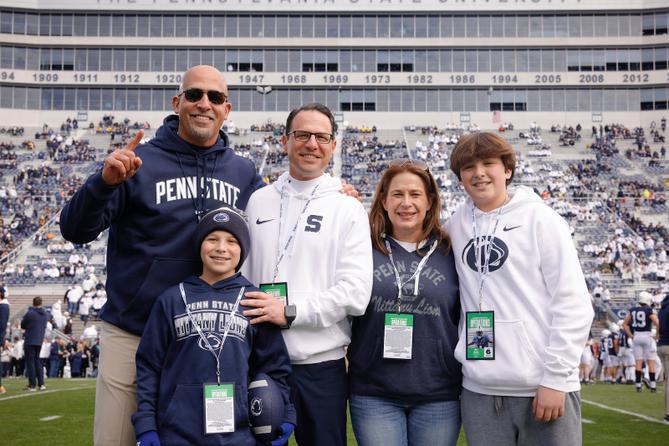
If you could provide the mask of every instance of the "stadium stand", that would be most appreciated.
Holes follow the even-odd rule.
[[[641,290],[647,290],[658,296],[667,291],[667,211],[666,196],[669,179],[663,130],[628,128],[616,124],[594,127],[585,134],[579,125],[567,127],[556,125],[544,131],[531,123],[523,130],[512,130],[513,124],[503,126],[504,135],[518,152],[517,181],[530,186],[570,223],[598,317],[593,327],[595,337],[609,322],[620,319]],[[126,141],[142,124],[107,117],[96,126],[82,129],[68,117],[59,128],[0,130],[0,192],[2,268],[2,282],[11,290],[13,321],[20,317],[35,294],[42,294],[49,309],[74,287],[81,286],[93,321],[104,299],[105,235],[90,245],[76,246],[62,239],[58,231],[56,218],[61,207],[86,177],[98,167],[106,154]],[[374,126],[341,128],[337,136],[339,150],[330,166],[360,191],[367,206],[370,202],[381,171],[395,158],[419,158],[428,163],[440,186],[443,201],[442,220],[446,219],[464,199],[464,194],[449,167],[449,154],[462,132],[478,130],[474,124],[465,129],[451,123],[443,128],[410,126],[395,130],[379,129]],[[234,150],[254,161],[265,180],[270,182],[288,166],[280,142],[283,125],[266,122],[247,129],[230,128]],[[64,321],[70,320],[75,338],[83,333],[84,325],[76,310],[67,313],[67,304],[62,302]],[[145,129],[145,138],[153,137],[153,129]]]

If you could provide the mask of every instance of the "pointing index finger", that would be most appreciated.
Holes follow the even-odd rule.
[[[131,141],[126,145],[125,149],[129,150],[134,152],[134,151],[144,135],[144,133],[142,129],[140,129],[135,135]]]

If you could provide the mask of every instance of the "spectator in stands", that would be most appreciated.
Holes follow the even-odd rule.
[[[347,349],[351,420],[359,446],[393,445],[455,445],[460,431],[460,402],[461,382],[460,365],[454,357],[454,350],[457,343],[460,314],[459,291],[455,263],[448,236],[441,227],[439,216],[441,206],[438,187],[426,164],[421,160],[399,159],[391,162],[378,184],[369,216],[373,250],[374,278],[370,302],[364,315],[353,319],[351,343]],[[392,332],[387,319],[389,312],[397,312],[393,317],[398,321],[410,320],[411,334],[405,329]],[[375,340],[384,337],[382,352]],[[431,280],[422,274],[429,267]],[[393,335],[400,344],[388,341]]]
[[[9,339],[5,339],[5,340],[0,347],[0,374],[2,378],[9,377],[11,370],[11,353],[12,345]],[[6,388],[5,391],[0,393],[6,393]]]
[[[10,375],[15,377],[19,377],[24,375],[25,369],[24,346],[24,340],[18,336],[14,336],[13,338],[11,354],[11,371]]]
[[[78,283],[70,288],[70,290],[66,293],[66,297],[68,302],[68,312],[71,316],[77,314],[80,300],[83,296],[84,293],[82,288]]]
[[[92,307],[93,300],[89,293],[86,293],[81,299],[79,303],[79,311],[80,319],[82,320],[84,329],[87,326],[89,318],[91,305]]]
[[[107,295],[105,290],[103,286],[99,284],[99,288],[96,287],[97,289],[93,298],[91,310],[91,314],[93,318],[98,319],[101,310],[103,306],[107,300]]]
[[[58,377],[63,378],[65,374],[64,375],[64,370],[69,356],[69,352],[67,348],[67,343],[64,339],[60,338],[58,340],[59,346],[59,350],[60,362],[58,372]]]
[[[72,378],[77,378],[82,377],[83,350],[83,346],[81,344],[77,344],[77,345],[73,352],[70,353],[69,357],[70,369]]]
[[[84,279],[82,283],[82,287],[84,292],[87,293],[94,289],[94,288],[98,281],[97,277],[93,274],[88,274]]]
[[[98,338],[98,332],[97,327],[93,324],[91,324],[91,325],[85,328],[82,333],[82,338],[90,342]]]
[[[2,349],[3,357],[3,361],[2,368],[0,368],[0,394],[6,393],[6,389],[2,384],[2,377],[4,376],[5,370],[4,362],[9,363],[9,352],[5,353],[5,336],[7,332],[10,310],[10,303],[6,296],[6,288],[0,285],[0,349]]]
[[[233,108],[227,100],[227,85],[221,73],[212,66],[195,66],[184,74],[180,92],[171,100],[175,114],[167,117],[153,139],[145,145],[139,145],[143,132],[139,132],[125,148],[113,151],[105,160],[101,171],[91,176],[62,211],[60,223],[62,236],[75,243],[86,243],[95,239],[102,230],[111,226],[107,256],[108,273],[107,290],[109,299],[100,316],[105,322],[102,329],[100,368],[102,372],[97,380],[94,438],[97,445],[134,444],[134,431],[129,418],[122,415],[135,412],[135,355],[140,336],[155,298],[169,286],[196,272],[197,258],[191,244],[198,219],[208,211],[226,205],[244,209],[251,193],[263,184],[251,161],[238,157],[228,148],[229,142],[226,134],[219,130]],[[176,195],[173,182],[157,179],[158,171],[161,178],[175,178],[179,185],[194,180],[197,190]],[[200,188],[207,183],[206,190]]]
[[[98,373],[98,367],[100,351],[100,339],[96,337],[93,344],[91,348],[91,377],[97,377]],[[87,330],[94,329],[97,335],[97,330],[94,324],[93,326],[87,327]]]
[[[593,312],[577,254],[566,222],[530,189],[522,186],[508,188],[516,168],[515,152],[506,140],[493,133],[482,132],[463,136],[451,153],[450,166],[465,189],[469,200],[448,220],[447,229],[452,239],[460,285],[462,311],[468,318],[461,326],[456,356],[462,365],[464,387],[461,399],[462,420],[469,446],[486,445],[494,438],[496,443],[505,445],[524,444],[560,445],[581,443],[581,427],[578,364],[592,322]],[[476,360],[486,358],[468,345],[478,327],[494,327],[494,343],[487,357],[494,354],[494,360]],[[523,346],[517,341],[521,338],[532,344]]]
[[[54,378],[58,376],[60,361],[62,354],[60,343],[58,339],[54,339],[50,344],[49,349],[49,357],[48,378]]]
[[[58,329],[62,330],[65,325],[66,320],[62,312],[61,308],[61,304],[60,299],[53,304],[51,308],[51,312],[52,318],[55,324]]]
[[[49,368],[49,360],[51,343],[46,336],[43,340],[39,354],[40,362],[40,367],[42,368],[42,372],[43,376],[48,376]]]
[[[65,325],[62,330],[64,335],[71,335],[72,333],[73,328],[72,325],[73,324],[72,321],[71,317],[68,317],[69,313],[67,313],[66,316],[66,321]]]
[[[39,355],[44,337],[49,316],[42,306],[42,297],[36,296],[33,300],[33,305],[24,316],[21,322],[21,328],[25,330],[24,335],[24,347],[26,368],[28,377],[28,385],[27,390],[32,391],[41,390],[45,390],[43,370]]]

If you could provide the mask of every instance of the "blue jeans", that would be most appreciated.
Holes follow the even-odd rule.
[[[353,428],[359,446],[452,446],[456,445],[461,426],[460,401],[439,401],[419,403],[412,403],[379,397],[356,395],[350,395],[350,411]]]

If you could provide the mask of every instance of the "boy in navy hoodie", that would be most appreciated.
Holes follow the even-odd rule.
[[[192,276],[163,292],[153,307],[139,345],[136,358],[138,410],[132,417],[139,446],[198,445],[256,446],[256,441],[249,427],[247,400],[249,380],[258,373],[265,373],[275,381],[281,390],[285,406],[284,422],[281,426],[280,437],[270,444],[278,446],[285,445],[294,428],[295,412],[289,401],[287,379],[291,371],[289,358],[279,327],[272,324],[251,325],[242,312],[245,308],[239,304],[244,292],[258,290],[239,272],[250,247],[248,227],[244,217],[230,208],[220,208],[206,214],[196,227],[196,239],[203,267],[201,276]]]

